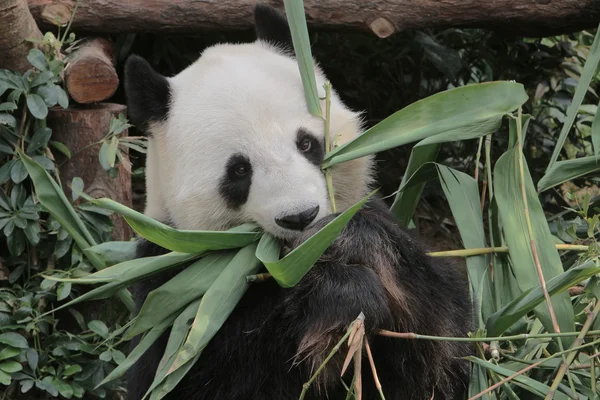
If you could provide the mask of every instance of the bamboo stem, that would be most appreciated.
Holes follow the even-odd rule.
[[[577,353],[576,351],[571,351],[561,365],[551,386],[550,390],[546,396],[545,400],[551,399],[554,395],[557,389],[565,374],[568,373],[568,369],[570,365],[576,357]],[[579,334],[573,343],[571,348],[576,347],[583,344],[584,339],[587,332],[588,332],[597,316],[600,311],[600,299],[596,304],[592,312],[590,312]]]
[[[339,350],[344,342],[349,336],[352,331],[355,324],[360,320],[360,316],[356,320],[351,323],[346,333],[334,347],[329,354],[317,369],[308,381],[303,385],[303,389],[300,395],[299,400],[303,400],[305,397],[308,390],[312,384],[323,370],[327,364],[331,359]]]
[[[582,349],[600,343],[600,339],[595,341],[585,344],[576,348],[572,348],[568,350],[555,353],[546,358],[528,366],[524,368],[505,378],[499,382],[489,387],[483,391],[469,398],[468,400],[474,400],[494,390],[505,383],[510,381],[520,375],[546,362],[551,359],[564,355],[565,353]]]
[[[573,337],[578,336],[581,332],[568,332],[539,334],[521,334],[509,336],[475,338],[469,337],[449,337],[426,335],[417,334],[412,332],[403,333],[386,330],[379,330],[378,335],[401,339],[429,340],[440,341],[467,342],[481,342],[502,341],[517,340],[536,339],[564,337]],[[586,337],[600,335],[600,330],[593,331],[590,331],[585,334]]]
[[[367,354],[372,372],[375,385],[380,395],[381,400],[385,400],[385,397],[382,388],[382,386],[379,380],[377,371],[375,365],[371,350],[367,339],[366,341],[364,342]]]
[[[325,144],[325,154],[329,153],[332,149],[332,145],[330,135],[331,114],[331,83],[328,81],[324,83],[325,95],[326,93],[325,102],[324,140]],[[331,172],[330,168],[326,168],[324,171],[327,187],[331,205],[332,213],[336,213],[337,211],[336,203],[335,198],[335,190],[333,184]]]

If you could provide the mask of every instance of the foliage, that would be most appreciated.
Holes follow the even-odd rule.
[[[98,388],[99,383],[125,358],[116,335],[127,315],[120,307],[107,307],[106,313],[73,308],[57,313],[52,311],[56,306],[82,294],[82,290],[68,282],[60,283],[44,278],[44,274],[56,271],[69,276],[87,276],[93,269],[107,266],[94,253],[84,254],[91,245],[108,241],[112,229],[111,212],[79,200],[76,193],[83,190],[83,182],[77,177],[71,183],[74,195],[70,201],[63,193],[57,160],[71,158],[71,152],[65,145],[52,139],[52,132],[45,121],[50,108],[69,106],[68,96],[61,85],[65,63],[61,51],[64,45],[73,42],[74,36],[65,32],[61,40],[48,32],[27,57],[33,68],[22,74],[0,69],[0,281],[0,383],[6,387],[5,396],[15,396],[15,392],[45,394],[53,397],[80,398],[90,394],[103,398],[121,386],[119,381]],[[115,166],[124,159],[121,153],[124,147],[143,151],[144,141],[119,135],[130,126],[122,115],[111,122],[110,129],[103,141],[108,144],[109,150],[100,152],[99,160],[110,173],[115,172]],[[35,190],[31,179],[53,175],[56,181],[54,186]],[[132,307],[131,297],[127,292],[122,299]],[[51,212],[57,205],[62,210],[58,213]],[[31,168],[32,163],[39,168]]]

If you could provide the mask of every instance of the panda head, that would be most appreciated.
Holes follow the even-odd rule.
[[[293,56],[291,39],[287,22],[277,11],[259,5],[254,11],[258,41],[247,44],[220,44],[206,49],[198,60],[176,76],[167,78],[153,71],[147,62],[136,56],[129,57],[125,70],[125,85],[130,120],[149,134],[146,174],[147,198],[145,214],[181,229],[223,230],[250,221],[258,223],[264,230],[284,239],[296,238],[298,233],[331,212],[324,175],[320,167],[324,156],[324,121],[310,113],[307,107],[298,66]],[[361,199],[367,192],[371,177],[371,158],[363,158],[333,167],[332,172],[338,209],[342,211]],[[336,94],[332,92],[331,111],[331,137],[341,144],[356,137],[360,131],[360,117],[345,106]],[[316,65],[317,88],[322,88],[327,79]]]

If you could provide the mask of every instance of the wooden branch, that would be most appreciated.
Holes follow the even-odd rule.
[[[370,31],[384,38],[395,32],[413,29],[441,27],[476,27],[499,30],[522,36],[544,36],[596,27],[600,18],[600,1],[594,0],[305,0],[307,19],[312,28],[338,28]],[[243,29],[252,27],[254,5],[259,1],[253,0],[223,0],[215,1],[179,0],[108,0],[104,1],[81,1],[73,25],[73,29],[91,32],[195,32],[209,29],[214,30]],[[30,9],[39,24],[47,27],[51,19],[43,15],[56,15],[51,9],[73,9],[76,0],[29,0]],[[259,2],[282,8],[282,0],[263,0]]]
[[[73,99],[80,104],[86,104],[98,102],[108,99],[114,94],[118,87],[119,83],[118,76],[113,64],[112,55],[113,47],[112,43],[104,39],[99,38],[88,40],[82,44],[68,56],[64,78],[67,90]]]
[[[71,191],[70,187],[73,177],[79,177],[83,180],[86,193],[95,198],[107,197],[132,208],[131,175],[123,163],[119,165],[117,177],[113,178],[102,167],[99,162],[99,155],[100,145],[90,146],[90,145],[103,139],[108,134],[111,118],[126,113],[126,107],[122,105],[109,103],[100,103],[80,108],[72,107],[66,109],[58,108],[51,109],[48,116],[48,125],[52,130],[53,139],[64,143],[70,150],[73,155],[71,159],[65,160],[63,156],[56,154],[57,161],[60,166],[60,174],[66,196],[71,198]],[[114,216],[113,240],[128,240],[132,234],[131,229],[123,218]],[[123,135],[127,135],[126,131]]]
[[[26,0],[0,0],[0,69],[7,69],[24,72],[32,67],[26,58],[27,54],[33,46],[33,44],[25,40],[29,38],[36,39],[41,39],[42,35],[29,11]]]

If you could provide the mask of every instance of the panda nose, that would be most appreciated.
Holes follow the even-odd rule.
[[[302,230],[308,226],[316,217],[319,211],[319,205],[315,206],[317,207],[310,208],[297,214],[293,214],[289,215],[279,218],[275,218],[275,222],[281,227],[292,230]]]

